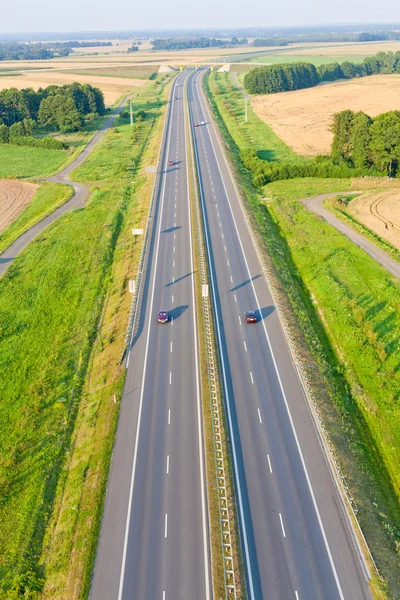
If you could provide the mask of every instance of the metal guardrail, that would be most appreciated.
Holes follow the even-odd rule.
[[[232,536],[232,525],[230,517],[230,502],[228,492],[228,486],[230,478],[229,471],[225,455],[222,428],[223,419],[221,415],[222,405],[219,395],[219,367],[214,355],[215,341],[212,313],[209,296],[202,296],[202,309],[204,325],[204,333],[206,345],[206,354],[208,381],[210,393],[210,404],[211,412],[217,487],[223,564],[224,572],[224,581],[226,593],[226,600],[237,600],[237,582],[235,576]],[[198,193],[198,181],[195,170],[195,162],[193,158],[193,147],[194,143],[193,130],[189,123],[192,154],[192,163],[195,194],[196,224],[201,285],[209,284],[202,225],[203,221],[200,212],[200,203]],[[190,120],[191,112],[187,92],[186,95],[187,107]]]
[[[313,420],[315,428],[329,466],[337,490],[342,502],[345,514],[348,520],[355,544],[358,549],[367,578],[372,579],[364,555],[363,549],[354,531],[353,522],[378,576],[382,580],[381,576],[363,533],[357,517],[358,508],[354,499],[350,494],[348,485],[334,453],[334,446],[327,431],[317,404],[310,380],[305,369],[308,366],[304,364],[297,346],[294,333],[286,316],[283,305],[280,301],[278,290],[273,281],[275,274],[270,267],[266,264],[255,228],[249,217],[240,192],[232,173],[231,166],[229,166],[230,175],[242,208],[243,215],[254,244],[262,270],[278,314],[284,336],[304,392]],[[225,145],[215,124],[214,129],[221,144]],[[208,107],[206,98],[206,106],[214,125],[214,116]]]

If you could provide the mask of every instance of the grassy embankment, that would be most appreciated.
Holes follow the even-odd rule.
[[[161,134],[165,89],[152,83],[142,93],[135,110],[146,110],[146,118],[132,129],[124,118],[106,135],[75,175],[90,184],[93,194],[86,207],[68,214],[51,226],[16,259],[0,282],[0,378],[1,384],[0,429],[0,598],[28,597],[70,600],[87,597],[119,404],[114,402],[114,393],[119,401],[125,372],[118,364],[122,352],[130,299],[127,289],[128,274],[134,272],[140,253],[140,243],[132,238],[131,227],[144,226],[153,181],[138,172],[134,173],[137,183],[134,190],[129,184],[133,175],[126,168],[141,159],[153,163],[156,158]]]
[[[73,191],[72,187],[65,185],[46,182],[42,184],[36,192],[32,200],[20,214],[0,235],[0,254],[22,234],[72,197]]]
[[[311,213],[299,202],[300,198],[321,193],[358,189],[357,181],[308,179],[277,182],[264,187],[261,194],[271,200],[262,202],[260,190],[253,188],[250,174],[243,166],[239,158],[240,144],[239,124],[225,108],[221,95],[213,95],[212,102],[223,137],[229,149],[233,165],[240,177],[240,183],[257,231],[267,250],[266,259],[277,276],[275,281],[280,299],[290,320],[292,331],[305,363],[319,368],[308,371],[322,413],[352,494],[359,508],[358,517],[375,560],[385,580],[384,586],[375,576],[372,586],[377,597],[386,592],[389,598],[400,598],[400,571],[399,564],[400,542],[400,476],[398,458],[400,452],[399,395],[400,284],[372,259],[338,232]]]

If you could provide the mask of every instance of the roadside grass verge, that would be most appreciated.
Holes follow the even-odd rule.
[[[136,265],[141,246],[132,239],[130,228],[144,223],[152,181],[138,173],[136,190],[129,183],[132,174],[115,166],[118,176],[112,173],[92,187],[93,195],[85,208],[68,213],[48,228],[16,258],[0,282],[0,482],[0,598],[20,597],[73,600],[87,597],[119,405],[112,400],[122,389],[124,372],[118,367],[123,345],[130,298],[126,290],[128,274]],[[161,119],[155,118],[161,111],[150,111],[141,124],[141,131],[129,149],[140,159],[146,147],[146,156],[150,161],[159,144]],[[94,162],[98,154],[118,155],[121,164],[128,166],[124,140],[131,139],[131,128],[126,124],[109,131],[93,152]],[[150,99],[163,93],[162,89],[145,91]]]
[[[31,201],[18,217],[0,234],[0,253],[10,246],[18,237],[34,225],[40,221],[72,197],[73,192],[73,188],[67,185],[44,182],[39,188]]]
[[[255,149],[259,158],[270,161],[290,160],[294,162],[301,162],[305,159],[298,155],[290,148],[273,132],[271,128],[256,115],[248,102],[247,107],[249,120],[245,123],[245,101],[241,92],[233,83],[229,72],[213,72],[205,77],[205,84],[208,94],[216,105],[221,116],[225,121],[234,141],[241,149],[250,147]]]
[[[281,303],[295,344],[299,351],[317,402],[347,481],[350,492],[358,507],[358,518],[376,563],[385,581],[381,582],[371,567],[373,578],[371,586],[376,597],[400,598],[400,477],[398,459],[400,448],[399,405],[400,283],[360,249],[304,207],[298,199],[317,194],[358,189],[357,181],[309,179],[275,182],[263,188],[262,195],[252,184],[251,175],[240,161],[240,150],[230,133],[231,122],[224,123],[212,96],[211,104],[234,169],[253,225]]]

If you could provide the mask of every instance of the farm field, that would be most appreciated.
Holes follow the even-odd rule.
[[[349,213],[358,221],[373,231],[380,237],[386,240],[400,251],[400,189],[386,190],[378,191],[374,191],[364,194],[351,200],[348,204],[346,210]]]
[[[70,84],[76,81],[83,83],[87,83],[100,88],[104,95],[106,105],[110,106],[124,94],[128,93],[134,89],[145,85],[146,81],[143,79],[131,79],[120,77],[106,77],[98,74],[93,76],[70,73],[51,72],[41,72],[17,75],[10,77],[0,77],[0,90],[13,87],[18,89],[29,88],[36,90],[40,87],[46,87],[53,84],[58,85]]]
[[[311,88],[288,92],[255,96],[251,101],[252,107],[256,114],[290,147],[296,152],[303,155],[314,155],[329,152],[333,136],[329,129],[333,113],[348,109],[355,111],[362,111],[373,117],[381,113],[399,109],[400,83],[400,75],[378,75],[321,85]]]
[[[0,180],[0,234],[13,222],[29,203],[32,199],[37,189],[37,185],[30,183],[25,183],[13,180]]]
[[[116,65],[91,66],[81,67],[75,69],[60,71],[67,74],[73,74],[78,76],[105,77],[140,79],[149,79],[154,77],[158,73],[159,65],[136,65],[114,64]]]
[[[317,66],[325,63],[338,61],[339,62],[349,61],[354,62],[360,62],[367,56],[371,56],[381,51],[386,52],[390,51],[395,52],[400,50],[400,41],[389,41],[385,42],[353,43],[345,43],[329,44],[325,43],[317,44],[304,44],[303,47],[295,46],[286,47],[277,51],[276,48],[271,50],[269,54],[251,59],[250,63],[255,62],[270,64],[275,64],[289,62],[310,62]]]

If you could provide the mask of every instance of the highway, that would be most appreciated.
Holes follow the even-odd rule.
[[[161,171],[158,176],[148,268],[145,282],[142,312],[138,332],[128,354],[126,377],[96,560],[90,594],[91,600],[212,600],[211,585],[207,497],[205,473],[193,265],[193,248],[191,234],[183,83],[188,74],[184,72],[176,78],[172,89],[160,158]],[[169,310],[170,322],[164,325],[156,323],[159,309]],[[168,167],[169,159],[177,163]]]
[[[195,141],[209,261],[211,272],[211,287],[216,321],[217,337],[230,433],[242,546],[249,600],[358,600],[371,598],[365,575],[343,510],[314,427],[303,391],[294,365],[245,219],[241,202],[211,117],[201,84],[204,69],[190,76],[188,88],[192,121],[201,124],[192,129]],[[256,325],[245,324],[244,316],[245,310],[256,310],[259,319]]]

